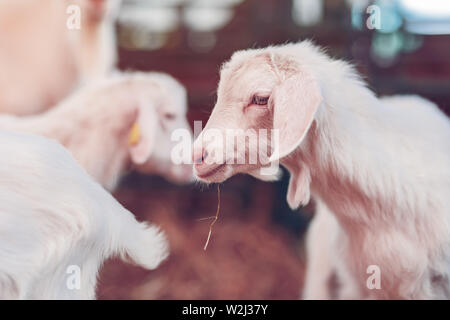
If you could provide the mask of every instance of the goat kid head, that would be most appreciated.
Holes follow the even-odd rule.
[[[137,113],[130,122],[128,143],[131,160],[135,168],[143,173],[160,175],[175,183],[184,183],[192,181],[192,167],[186,164],[175,164],[172,160],[172,150],[176,144],[172,138],[172,133],[176,130],[182,129],[192,137],[192,133],[186,117],[187,107],[186,90],[181,84],[170,76],[165,74],[153,72],[142,77],[141,82],[132,79],[130,90],[136,89],[134,96],[137,100]]]
[[[221,70],[217,102],[204,129],[194,143],[193,159],[194,163],[194,173],[199,180],[208,183],[221,182],[238,173],[247,173],[263,180],[272,180],[278,175],[271,169],[266,174],[261,170],[274,163],[287,158],[294,150],[299,148],[315,118],[316,113],[323,99],[319,85],[317,81],[306,65],[302,65],[292,51],[284,51],[282,47],[270,47],[265,49],[248,50],[235,53],[229,62],[225,63]],[[298,182],[309,182],[309,177],[299,173],[297,177],[292,177],[288,200],[291,207],[297,207],[303,200],[298,194]],[[227,143],[233,130],[238,142],[231,146]],[[249,161],[256,149],[257,161]],[[239,149],[239,141],[246,146]],[[220,134],[222,139],[211,138]]]

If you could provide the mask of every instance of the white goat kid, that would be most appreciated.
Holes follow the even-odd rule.
[[[130,212],[125,209],[81,168],[66,150],[58,144],[38,136],[0,131],[0,231],[0,299],[95,299],[95,289],[98,270],[104,260],[113,255],[118,255],[147,269],[154,269],[168,255],[168,246],[164,235],[155,227],[142,223],[138,223]]]
[[[380,100],[368,89],[351,66],[344,62],[331,59],[309,42],[237,52],[222,68],[217,103],[204,130],[233,128],[279,130],[279,140],[269,141],[274,150],[270,161],[280,160],[292,175],[286,199],[293,209],[308,202],[310,193],[325,204],[334,215],[340,226],[331,250],[339,256],[338,265],[345,261],[347,271],[356,284],[354,298],[398,298],[425,299],[450,298],[450,121],[436,106],[429,102],[418,104],[408,103],[402,108],[389,105],[389,100]],[[237,173],[252,173],[268,163],[247,164],[213,163],[207,159],[218,152],[214,144],[203,143],[203,132],[194,144],[195,173],[204,182],[221,182]],[[381,272],[381,288],[371,290],[367,285],[367,267],[376,265]]]
[[[185,129],[189,134],[191,130],[186,120],[187,104],[186,89],[168,74],[154,73],[119,73],[81,89],[52,109],[41,115],[25,117],[18,117],[7,115],[0,116],[0,129],[12,131],[33,133],[57,140],[68,149],[91,176],[109,190],[113,189],[124,172],[133,164],[140,172],[159,174],[175,182],[189,182],[192,178],[192,167],[188,165],[175,165],[171,160],[171,150],[175,143],[170,137],[174,129]],[[138,124],[135,144],[130,145],[128,137],[135,123]]]

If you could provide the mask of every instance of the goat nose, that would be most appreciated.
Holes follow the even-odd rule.
[[[205,160],[208,155],[207,151],[203,148],[199,148],[201,149],[194,150],[193,156],[193,160],[195,164],[199,164],[205,161]]]

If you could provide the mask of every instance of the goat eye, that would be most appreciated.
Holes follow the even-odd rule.
[[[253,96],[252,101],[251,103],[257,105],[267,105],[269,98],[270,97],[266,97],[256,96],[257,95]]]
[[[170,113],[166,113],[165,115],[164,113],[164,118],[168,120],[174,120],[176,118],[175,114]]]

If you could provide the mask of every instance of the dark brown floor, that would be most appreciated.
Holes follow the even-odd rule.
[[[274,199],[274,190],[271,184],[258,182],[253,179],[245,177],[236,177],[222,185],[222,205],[219,219],[214,227],[210,243],[207,251],[202,251],[208,233],[210,221],[199,221],[197,219],[214,215],[217,207],[217,192],[215,186],[207,188],[199,186],[176,187],[162,181],[135,176],[120,187],[116,195],[119,201],[136,215],[139,220],[150,221],[161,226],[168,236],[171,247],[171,254],[168,260],[155,271],[147,271],[141,268],[128,265],[116,260],[108,261],[100,273],[98,292],[98,299],[298,299],[303,280],[302,248],[299,239],[274,223],[271,218],[271,210]]]

